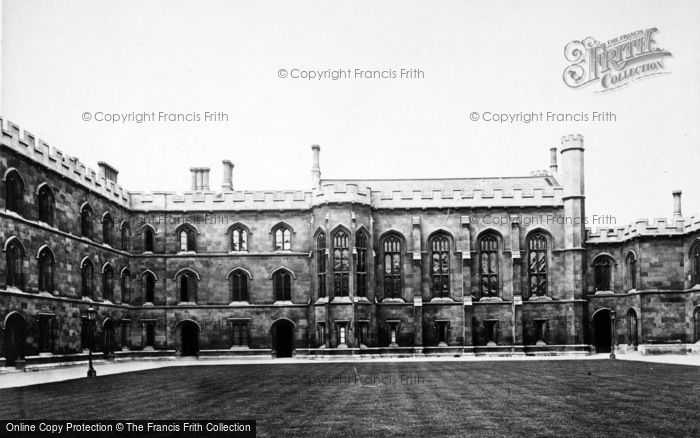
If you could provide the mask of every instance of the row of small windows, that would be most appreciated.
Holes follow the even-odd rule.
[[[6,286],[22,289],[26,286],[22,267],[25,256],[24,248],[17,238],[11,238],[5,246],[7,268],[6,277]],[[39,280],[38,285],[40,291],[49,292],[54,292],[54,275],[55,259],[53,254],[47,246],[39,250],[38,259]],[[228,275],[229,286],[232,301],[248,301],[248,295],[250,276],[241,269],[236,269]],[[195,302],[198,277],[192,270],[185,270],[177,276],[178,298],[180,302]],[[280,268],[272,276],[275,301],[291,301],[291,287],[293,276],[290,272]],[[86,257],[80,264],[81,278],[81,287],[80,292],[82,297],[95,298],[95,266],[92,260]],[[102,270],[102,283],[103,299],[114,301],[115,272],[111,264],[107,263]],[[151,271],[145,271],[141,278],[145,294],[144,301],[154,303],[155,297],[156,277]],[[129,270],[125,268],[121,273],[120,278],[123,297],[127,297],[130,293],[131,275]]]
[[[24,208],[24,194],[25,186],[23,178],[16,170],[12,169],[5,174],[5,205],[6,210],[22,215]],[[55,197],[52,191],[48,185],[44,183],[39,188],[36,194],[37,198],[38,211],[39,220],[53,226]]]
[[[401,255],[401,242],[397,237],[391,236],[383,241],[384,279],[385,298],[400,298],[403,273]],[[533,296],[540,296],[546,293],[547,287],[546,237],[535,233],[528,242],[530,291]],[[335,296],[348,296],[350,269],[348,239],[346,232],[339,232],[333,239],[333,285]],[[440,237],[431,242],[432,288],[435,296],[442,297],[449,291],[449,240]],[[12,237],[5,243],[6,263],[6,286],[23,289],[25,285],[23,266],[25,250],[18,238]],[[498,254],[498,241],[489,237],[481,242],[481,285],[484,296],[492,296],[489,291],[496,290],[498,278],[493,276],[498,266],[493,257]],[[55,257],[49,247],[45,246],[38,251],[38,287],[40,291],[52,292],[54,288]],[[614,262],[611,257],[605,255],[596,258],[593,263],[595,291],[611,291]],[[358,259],[356,266],[356,286],[358,296],[366,296],[367,288],[366,255],[366,235],[359,233],[356,237],[356,248]],[[229,288],[232,301],[248,301],[250,276],[243,270],[237,269],[228,274]],[[198,277],[195,272],[185,268],[177,277],[179,302],[195,302]],[[292,272],[279,268],[272,276],[275,301],[291,301]],[[95,267],[91,259],[85,257],[81,263],[81,296],[95,298]],[[319,296],[325,298],[326,262],[325,233],[318,236],[318,262]],[[113,301],[115,272],[111,264],[107,263],[102,270],[102,289],[104,300]],[[154,302],[156,278],[152,272],[146,271],[141,277],[145,294],[145,302]],[[630,289],[636,289],[637,263],[636,256],[631,251],[627,257],[627,283]],[[692,276],[693,284],[700,284],[700,242],[691,249]],[[124,296],[129,294],[131,275],[126,268],[121,271],[121,289]]]
[[[6,210],[22,215],[25,185],[22,177],[16,170],[12,169],[5,175],[5,202]],[[54,225],[55,205],[55,198],[53,190],[44,182],[37,190],[38,220],[52,226]],[[80,211],[80,236],[93,240],[94,234],[95,212],[89,204],[85,202]],[[278,225],[273,230],[273,247],[276,251],[291,250],[292,230],[284,225]],[[196,231],[190,226],[184,225],[177,230],[179,251],[196,251]],[[243,225],[232,228],[229,233],[231,251],[248,251],[248,231]],[[113,237],[114,221],[111,215],[108,211],[102,217],[101,223],[103,244],[114,245]],[[130,248],[131,231],[128,222],[123,221],[120,228],[120,249],[128,251]],[[154,252],[154,230],[148,226],[144,226],[143,241],[144,252]]]

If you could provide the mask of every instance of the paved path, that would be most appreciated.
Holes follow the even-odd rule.
[[[471,362],[561,360],[608,360],[609,354],[598,354],[586,356],[537,356],[491,357],[486,356],[472,357],[426,357],[392,358],[386,357],[363,359],[344,358],[322,359],[263,359],[259,358],[245,359],[207,359],[185,358],[166,360],[139,360],[114,363],[110,362],[104,362],[96,363],[94,367],[98,376],[117,374],[145,370],[176,366],[264,364],[309,363],[319,363],[332,362],[336,363],[369,362]],[[24,371],[8,370],[0,375],[0,388],[8,388],[85,378],[87,370],[87,364],[82,363],[74,365],[53,368],[37,369]],[[637,352],[616,356],[620,360],[640,361],[657,363],[700,366],[700,355],[655,355],[643,356]]]

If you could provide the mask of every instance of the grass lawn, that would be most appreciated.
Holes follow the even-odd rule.
[[[449,436],[700,436],[700,367],[605,360],[565,361],[338,363],[175,367],[19,388],[0,390],[0,417],[7,419],[255,419],[258,423],[258,436],[411,436],[424,437]]]

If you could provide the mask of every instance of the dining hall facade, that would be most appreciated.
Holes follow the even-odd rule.
[[[101,357],[117,360],[151,357],[206,356],[303,356],[588,354],[598,350],[692,353],[700,350],[700,218],[681,215],[681,192],[673,192],[674,210],[671,220],[638,221],[625,227],[593,230],[585,229],[584,147],[582,135],[563,136],[560,147],[551,149],[549,167],[522,177],[433,179],[323,179],[320,172],[320,148],[312,145],[311,190],[253,191],[233,189],[233,164],[225,159],[222,186],[211,189],[208,168],[192,168],[189,192],[130,192],[118,185],[118,170],[102,161],[97,172],[4,120],[0,145],[0,241],[4,251],[0,264],[0,367],[22,367],[86,359],[89,346]]]

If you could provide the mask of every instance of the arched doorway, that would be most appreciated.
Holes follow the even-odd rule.
[[[284,319],[280,319],[273,324],[271,330],[273,354],[277,357],[292,357],[294,346],[294,334],[295,326],[290,320]]]
[[[194,321],[182,321],[180,324],[180,351],[182,356],[195,356],[198,354],[199,346],[199,327]]]
[[[628,345],[632,347],[636,352],[638,344],[638,320],[636,311],[630,307],[627,314],[627,320],[628,334],[627,332]]]
[[[115,348],[115,339],[114,324],[111,319],[106,319],[103,324],[103,352],[105,357],[110,357],[114,354]]]
[[[598,353],[607,353],[611,352],[611,325],[610,310],[606,309],[601,309],[596,311],[593,317],[592,323],[594,332],[594,339],[596,351]]]
[[[16,312],[9,315],[6,320],[4,326],[3,341],[4,349],[3,354],[6,360],[6,366],[16,366],[18,361],[23,361],[25,356],[26,330],[26,323],[23,317]]]

